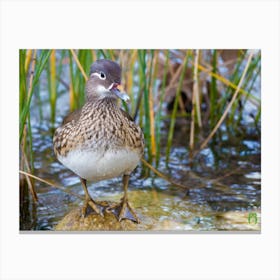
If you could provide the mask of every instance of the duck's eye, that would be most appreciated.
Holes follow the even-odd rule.
[[[100,78],[104,80],[106,79],[106,76],[104,72],[100,72]]]
[[[107,79],[106,78],[106,77],[105,73],[101,71],[102,72],[97,73],[99,72],[95,72],[91,74],[91,77],[96,76],[100,79],[103,80]]]

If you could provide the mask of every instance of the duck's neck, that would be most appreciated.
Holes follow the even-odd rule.
[[[112,103],[117,104],[117,97],[113,95],[109,95],[105,97],[89,96],[87,96],[87,102],[91,102],[106,103]]]
[[[119,107],[118,105],[117,98],[115,97],[110,96],[101,98],[96,97],[92,98],[87,98],[87,103],[93,103],[96,105],[94,106],[103,107],[115,107],[115,106]]]

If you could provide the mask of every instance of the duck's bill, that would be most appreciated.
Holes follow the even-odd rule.
[[[118,88],[115,87],[111,89],[111,93],[112,92],[118,97],[122,100],[126,102],[126,103],[130,101],[130,98],[126,93],[122,92],[119,91]]]
[[[129,102],[130,100],[130,98],[126,93],[122,92],[120,92],[117,88],[114,92],[119,98],[126,102]]]

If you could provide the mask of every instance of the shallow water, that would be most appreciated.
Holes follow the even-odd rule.
[[[238,138],[225,136],[219,145],[203,149],[190,166],[188,151],[185,146],[185,132],[177,129],[173,148],[171,152],[169,163],[166,167],[164,153],[161,159],[159,170],[174,180],[191,188],[189,192],[153,175],[145,178],[141,176],[142,166],[138,167],[131,177],[129,191],[129,198],[131,203],[135,208],[147,230],[185,230],[189,231],[246,230],[260,230],[261,225],[260,221],[261,199],[260,146],[259,138],[255,134],[243,136]],[[78,177],[59,163],[55,158],[52,148],[52,132],[47,123],[37,123],[33,129],[35,174],[39,177],[46,179],[71,192],[75,195],[68,194],[63,191],[39,182],[35,184],[39,199],[38,203],[33,203],[32,198],[26,197],[21,218],[21,230],[51,230],[71,211],[82,205],[82,200],[74,195],[83,196],[83,191]],[[115,179],[89,184],[89,190],[92,196],[99,200],[118,201],[122,194],[122,183],[120,177]],[[249,223],[249,215],[257,215],[257,223]]]

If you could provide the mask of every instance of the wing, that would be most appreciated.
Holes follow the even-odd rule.
[[[131,121],[135,121],[133,119],[127,112],[120,108],[122,115]]]
[[[67,115],[63,120],[62,125],[64,125],[72,121],[73,120],[78,121],[80,117],[82,109],[77,109],[79,110],[76,110]]]

